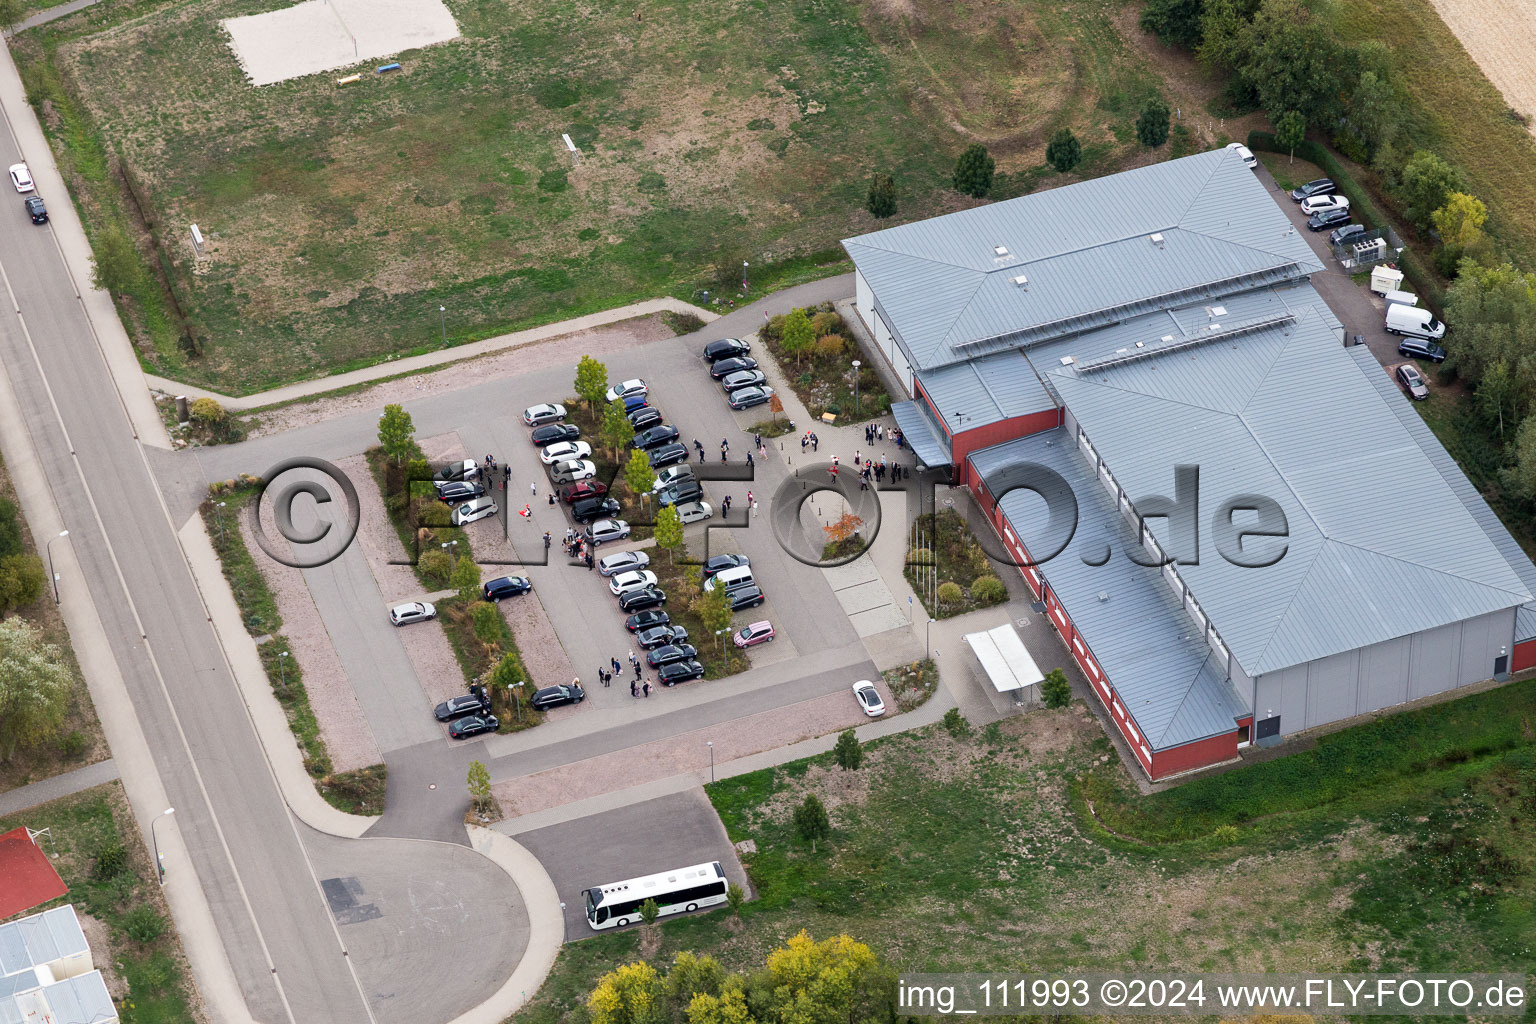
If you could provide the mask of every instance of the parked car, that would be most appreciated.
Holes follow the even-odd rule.
[[[702,494],[701,486],[697,480],[685,479],[654,493],[658,508],[682,504],[698,500]]]
[[[433,477],[434,483],[443,483],[456,482],[473,479],[479,476],[480,466],[474,459],[453,461],[437,471]]]
[[[1330,193],[1310,196],[1301,202],[1301,211],[1304,215],[1311,216],[1327,210],[1342,209],[1348,211],[1350,204],[1348,198],[1339,194]]]
[[[433,620],[436,616],[435,606],[429,603],[419,602],[410,602],[393,607],[390,612],[391,621],[396,627],[417,622]]]
[[[647,552],[630,550],[617,552],[599,559],[596,565],[598,573],[606,578],[628,572],[645,569],[651,562]]]
[[[585,698],[585,691],[579,684],[561,685],[541,688],[535,692],[530,700],[531,705],[536,709],[543,710],[568,704],[580,704]]]
[[[499,507],[491,497],[479,497],[456,508],[451,515],[450,520],[452,525],[461,526],[496,515],[499,511]]]
[[[636,395],[644,396],[648,395],[648,387],[643,379],[631,379],[610,387],[606,393],[606,400],[611,403],[622,398],[626,398]]]
[[[588,525],[585,535],[588,541],[595,545],[628,538],[631,532],[630,525],[623,519],[598,519]]]
[[[628,616],[624,623],[625,627],[629,632],[634,633],[670,624],[670,616],[666,611],[658,609],[651,609],[637,612]]]
[[[606,497],[596,497],[582,500],[574,504],[571,509],[572,519],[578,523],[585,523],[609,518],[622,510],[618,500]]]
[[[1349,221],[1351,215],[1347,209],[1333,209],[1320,212],[1309,217],[1307,221],[1307,227],[1312,231],[1320,231],[1332,226]]]
[[[593,452],[589,443],[578,441],[564,441],[545,446],[540,453],[540,458],[544,465],[550,465],[557,462],[581,460],[589,458]]]
[[[526,425],[537,426],[563,420],[567,414],[565,407],[557,403],[551,404],[541,404],[530,407],[524,411],[523,418]]]
[[[557,463],[550,467],[550,475],[553,483],[559,485],[566,484],[595,477],[596,471],[595,464],[589,459]]]
[[[688,634],[687,629],[679,625],[672,625],[668,624],[653,626],[640,630],[635,633],[635,641],[643,649],[651,650],[662,646],[680,644],[688,640]]]
[[[34,184],[28,167],[24,162],[12,165],[9,169],[10,177],[17,192],[22,193],[33,192]]]
[[[24,206],[34,225],[48,223],[48,214],[43,200],[35,195],[27,197],[24,201]]]
[[[1239,143],[1234,142],[1227,145],[1226,149],[1233,151],[1247,168],[1254,169],[1257,165],[1257,161],[1253,153],[1245,146]]]
[[[669,687],[681,682],[702,678],[704,674],[704,668],[698,661],[692,660],[674,662],[660,667],[657,671],[658,681],[664,686]]]
[[[735,612],[762,605],[766,598],[760,587],[756,585],[747,585],[727,591],[732,611]]]
[[[656,574],[648,570],[633,570],[615,576],[610,583],[610,592],[617,596],[632,590],[655,586],[658,581]]]
[[[503,599],[528,593],[534,588],[530,578],[519,576],[506,576],[487,581],[482,588],[485,599],[492,602],[498,602]]]
[[[712,363],[722,359],[745,356],[750,350],[750,344],[745,340],[730,338],[714,341],[705,346],[703,354],[705,360]]]
[[[644,450],[656,448],[676,441],[680,435],[676,427],[665,424],[661,424],[636,433],[632,443],[632,447]]]
[[[702,565],[701,574],[706,579],[726,569],[750,566],[750,560],[747,556],[739,554],[722,554],[708,558]]]
[[[765,385],[744,387],[731,392],[728,396],[728,404],[734,410],[740,410],[766,403],[772,399],[773,389]]]
[[[1427,339],[1419,338],[1406,338],[1398,344],[1398,353],[1407,358],[1426,359],[1439,364],[1446,359],[1446,350],[1439,345]]]
[[[666,596],[663,590],[658,587],[648,587],[629,591],[619,597],[619,606],[622,611],[628,613],[658,607],[666,603]]]
[[[1429,395],[1428,387],[1422,376],[1413,364],[1405,363],[1397,368],[1396,377],[1412,399],[1417,400],[1427,399]]]
[[[699,652],[691,645],[685,644],[669,644],[658,647],[648,653],[646,657],[647,664],[654,668],[680,661],[694,660]]]
[[[530,436],[532,442],[535,446],[542,447],[557,443],[577,440],[580,436],[580,429],[573,424],[561,423],[549,423],[533,430]]]
[[[661,423],[663,418],[660,410],[651,406],[645,406],[629,413],[628,418],[632,428],[636,431],[641,431]]]
[[[652,492],[657,492],[675,483],[686,480],[695,481],[694,471],[689,464],[685,463],[665,468],[658,473],[652,487]]]
[[[766,376],[762,371],[755,369],[741,370],[726,375],[721,381],[722,388],[728,392],[747,387],[756,387],[766,384]]]
[[[753,370],[758,368],[758,362],[751,357],[739,356],[717,360],[711,366],[709,372],[713,378],[719,380],[733,373],[745,370]]]
[[[449,727],[449,733],[452,738],[459,739],[471,737],[483,733],[495,733],[499,727],[499,722],[496,717],[488,714],[475,714],[458,719],[452,722]]]
[[[768,620],[751,623],[733,635],[733,642],[739,649],[773,641],[776,635],[773,627]]]
[[[1353,238],[1366,232],[1367,228],[1362,224],[1350,223],[1338,228],[1329,234],[1329,240],[1332,245],[1340,245]]]
[[[462,503],[485,495],[487,491],[483,485],[473,481],[451,481],[435,483],[437,497],[445,503],[450,504]]]
[[[665,466],[687,461],[689,454],[688,448],[679,443],[669,443],[653,449],[648,452],[651,469],[659,469]]]
[[[605,496],[608,491],[608,486],[600,481],[590,480],[580,480],[561,489],[560,494],[561,498],[565,503],[573,505],[582,500]]]
[[[436,719],[441,722],[451,721],[467,716],[486,712],[490,709],[479,694],[472,693],[454,697],[437,705],[434,712]]]
[[[700,501],[691,501],[676,506],[680,521],[684,525],[707,520],[713,517],[713,510],[710,504]]]
[[[853,684],[852,690],[860,707],[868,717],[879,717],[885,713],[885,707],[875,685],[867,680],[862,680]]]
[[[1298,187],[1289,194],[1292,200],[1299,203],[1315,195],[1330,193],[1335,190],[1337,184],[1330,178],[1320,178],[1308,182]]]

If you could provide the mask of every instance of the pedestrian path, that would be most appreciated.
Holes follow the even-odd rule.
[[[0,816],[7,816],[117,779],[119,775],[115,761],[110,758],[87,766],[16,788],[0,794]]]
[[[62,18],[100,2],[100,0],[71,0],[69,2],[45,9],[34,14],[23,20],[9,31],[8,35],[14,35],[40,25]]]

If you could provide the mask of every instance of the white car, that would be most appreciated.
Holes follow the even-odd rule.
[[[612,577],[621,574],[645,569],[651,563],[647,552],[630,550],[617,552],[599,559],[596,567],[599,574],[605,577]]]
[[[553,483],[561,485],[592,478],[596,476],[596,466],[591,460],[574,460],[555,463],[551,467],[551,478]]]
[[[558,462],[587,459],[593,452],[589,443],[578,441],[567,441],[553,444],[542,449],[540,453],[541,460],[546,466]]]
[[[451,516],[451,523],[455,526],[460,526],[493,516],[499,512],[499,508],[493,499],[486,497],[481,497],[461,505],[454,510]]]
[[[606,394],[607,401],[612,402],[635,395],[648,395],[648,387],[642,379],[631,379],[609,388]]]
[[[658,472],[652,488],[653,493],[659,492],[669,485],[684,480],[694,480],[694,472],[687,463],[666,467]]]
[[[25,163],[19,163],[9,167],[9,173],[14,186],[18,193],[25,193],[34,191],[34,184],[29,169]]]
[[[563,420],[567,413],[563,405],[556,403],[535,405],[525,410],[523,417],[525,424],[529,426],[537,426]]]
[[[1304,215],[1310,217],[1320,213],[1336,210],[1343,210],[1347,211],[1350,207],[1350,202],[1346,196],[1335,194],[1311,196],[1301,202],[1301,210]]]
[[[629,591],[656,585],[659,580],[655,573],[647,570],[639,570],[621,573],[613,578],[610,584],[610,590],[616,596],[621,595]]]
[[[885,713],[885,706],[874,684],[866,679],[853,684],[852,690],[861,708],[868,717],[879,717]]]
[[[628,538],[632,530],[626,521],[619,519],[601,519],[594,522],[588,527],[586,536],[594,545]]]
[[[706,520],[713,517],[713,509],[707,502],[695,501],[677,505],[676,509],[681,523],[685,525]]]
[[[1247,168],[1252,169],[1256,168],[1257,161],[1253,153],[1245,146],[1239,143],[1234,142],[1227,145],[1226,148],[1236,153],[1239,158]]]
[[[398,605],[391,609],[390,616],[392,623],[397,627],[412,623],[434,619],[436,615],[435,606],[429,603],[415,602]]]

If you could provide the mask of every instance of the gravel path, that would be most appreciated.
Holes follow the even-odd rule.
[[[501,602],[501,612],[511,628],[534,686],[540,687],[565,683],[582,676],[569,659],[535,590],[530,594],[508,601]],[[588,674],[582,684],[584,688],[598,685],[594,676]]]
[[[710,763],[708,741],[714,744],[714,759],[719,763],[859,725],[867,721],[849,692],[840,692],[702,729],[676,735],[494,785],[493,791],[507,818],[522,815],[688,772],[707,770]],[[875,684],[889,707],[896,705],[883,681]]]

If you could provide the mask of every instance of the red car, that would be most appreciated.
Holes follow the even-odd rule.
[[[607,493],[608,489],[606,484],[591,480],[584,480],[573,483],[562,489],[561,494],[563,501],[569,504],[573,504],[584,499],[600,497]]]
[[[737,632],[733,637],[734,644],[739,648],[743,648],[761,643],[772,642],[776,636],[772,624],[766,620],[753,623]]]

